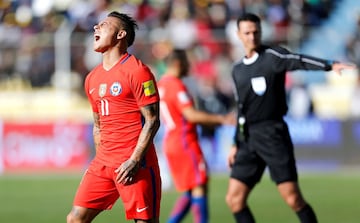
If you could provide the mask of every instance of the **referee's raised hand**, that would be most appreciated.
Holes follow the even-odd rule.
[[[356,69],[356,65],[350,63],[334,62],[333,62],[332,66],[332,70],[339,75],[341,75],[343,70],[352,69],[350,70],[355,69]]]

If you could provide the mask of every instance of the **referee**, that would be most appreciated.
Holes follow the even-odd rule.
[[[276,184],[280,195],[296,214],[302,223],[317,223],[317,218],[312,208],[305,200],[301,193],[298,182],[298,177],[295,160],[293,144],[289,134],[288,127],[283,118],[288,109],[286,101],[285,88],[285,77],[287,71],[300,70],[319,70],[328,71],[332,70],[340,74],[342,69],[354,68],[355,66],[293,53],[279,46],[272,47],[261,44],[261,21],[257,15],[246,13],[237,19],[238,30],[237,34],[245,49],[245,56],[242,61],[234,65],[232,75],[236,90],[239,123],[237,125],[234,144],[230,151],[228,158],[228,163],[231,168],[231,173],[226,197],[226,201],[237,222],[246,223],[254,223],[255,220],[247,203],[248,196],[253,188],[260,180],[266,167],[268,166],[271,178]]]

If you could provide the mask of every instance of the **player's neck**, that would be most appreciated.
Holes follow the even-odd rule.
[[[178,69],[173,67],[169,66],[166,73],[167,75],[179,78],[180,74],[179,76],[179,72]]]
[[[105,70],[109,70],[115,65],[116,65],[122,56],[128,52],[125,50],[115,49],[113,50],[109,50],[103,53],[103,64],[102,62],[103,67]]]

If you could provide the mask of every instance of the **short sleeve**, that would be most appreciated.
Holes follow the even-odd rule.
[[[175,99],[177,108],[180,112],[183,108],[185,108],[189,106],[193,106],[193,103],[190,95],[189,94],[188,90],[186,88],[183,84],[179,84],[176,88]]]
[[[92,111],[96,113],[98,113],[98,109],[94,100],[92,100],[92,97],[90,93],[90,86],[89,88],[90,83],[91,73],[89,73],[86,77],[84,84],[84,89],[85,93],[87,96],[89,102],[92,108]]]
[[[155,78],[153,74],[147,66],[141,66],[136,70],[135,70],[132,76],[131,83],[132,88],[133,90],[134,96],[136,99],[138,106],[142,107],[159,101],[159,97],[157,85]]]

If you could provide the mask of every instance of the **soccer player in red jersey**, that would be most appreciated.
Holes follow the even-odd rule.
[[[167,223],[173,223],[180,222],[190,209],[193,214],[194,223],[204,223],[208,222],[207,190],[208,178],[208,171],[204,156],[199,145],[196,124],[216,125],[225,124],[230,124],[235,122],[235,117],[229,114],[225,116],[221,115],[205,113],[194,108],[193,102],[186,87],[180,79],[188,74],[189,64],[185,50],[174,50],[170,55],[168,59],[168,66],[165,74],[158,83],[160,99],[160,110],[162,121],[165,125],[166,132],[164,137],[163,146],[165,156],[166,156],[176,189],[184,194],[178,198]]]
[[[159,210],[161,195],[161,181],[157,156],[153,143],[153,139],[160,125],[159,114],[159,96],[154,76],[146,65],[134,56],[128,53],[127,49],[133,44],[135,37],[136,22],[128,15],[112,11],[108,16],[94,27],[94,50],[102,54],[103,62],[92,70],[85,79],[85,90],[93,111],[94,123],[93,132],[96,154],[84,175],[79,186],[73,202],[73,207],[67,218],[67,223],[90,222],[102,211],[111,208],[118,198],[122,200],[126,213],[126,219],[132,219],[138,223],[159,223]]]

